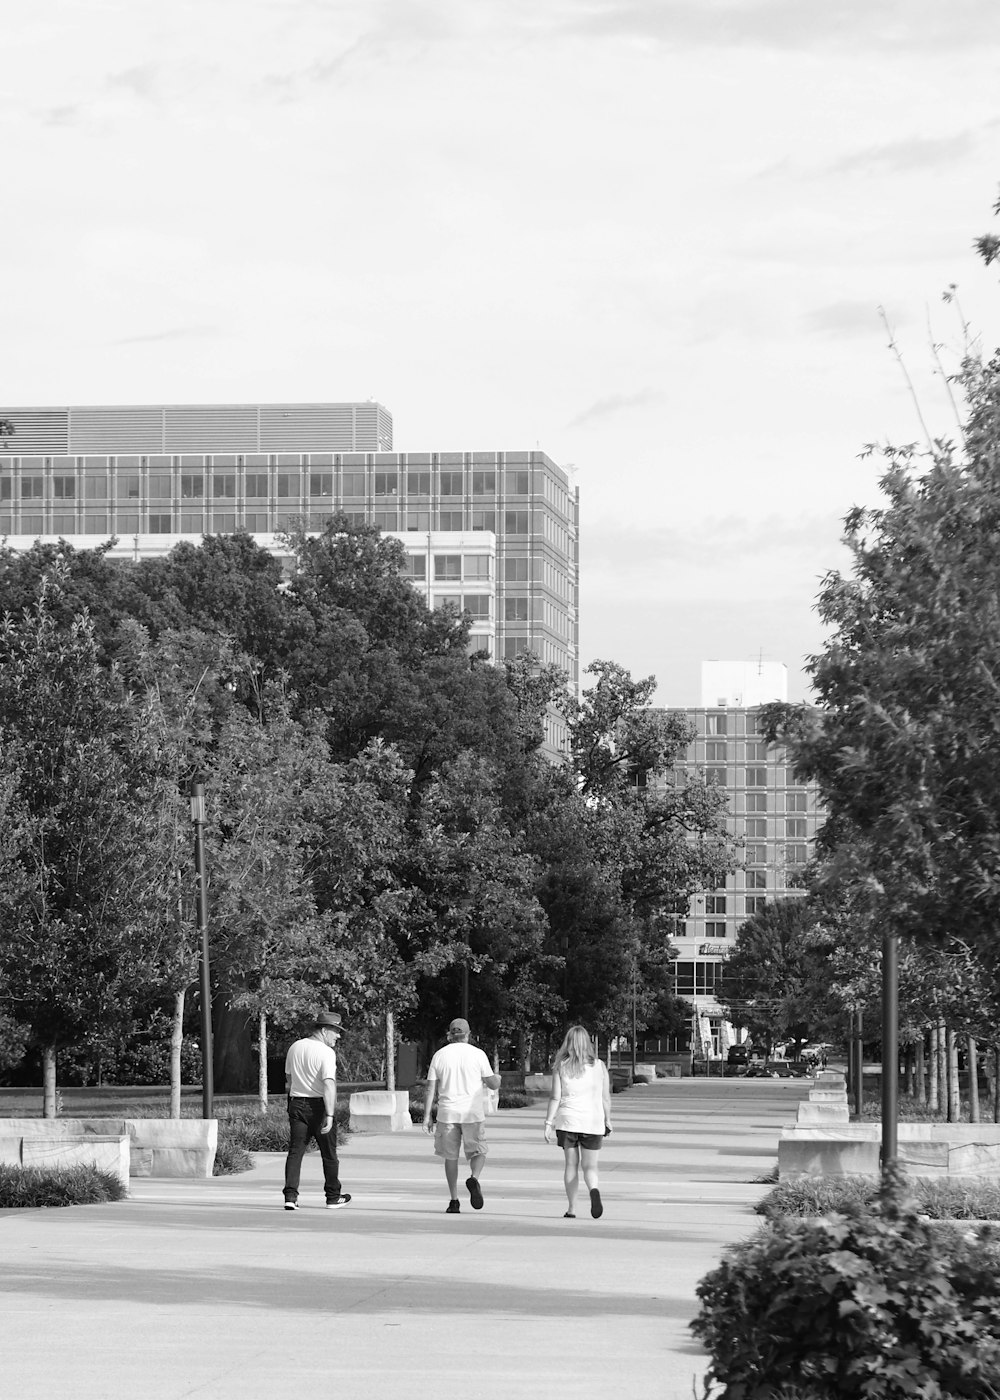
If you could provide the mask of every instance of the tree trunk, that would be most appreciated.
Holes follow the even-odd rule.
[[[953,1030],[949,1028],[946,1033],[947,1061],[947,1082],[948,1086],[947,1109],[947,1121],[951,1123],[957,1122],[961,1120],[958,1069],[958,1055],[957,1038]]]
[[[182,1053],[183,1035],[183,1021],[185,1001],[185,990],[183,989],[175,994],[171,1026],[169,1082],[170,1091],[169,1106],[169,1116],[172,1120],[181,1118]]]
[[[47,1119],[53,1119],[57,1117],[56,1077],[56,1062],[57,1054],[55,1045],[45,1046],[43,1052],[43,1117]]]
[[[929,1042],[928,1106],[935,1112],[939,1105],[939,1085],[938,1081],[939,1061],[937,1050],[937,1025],[930,1027]]]
[[[967,1042],[967,1054],[969,1083],[970,1123],[980,1123],[980,1111],[978,1077],[978,1064],[977,1045],[975,1037],[969,1036]]]
[[[1000,1044],[994,1048],[993,1056],[994,1078],[993,1119],[994,1123],[1000,1123]]]
[[[385,1074],[386,1090],[390,1092],[395,1091],[396,1084],[395,1069],[395,1034],[394,1015],[392,1011],[387,1008],[385,1016]]]
[[[947,1056],[946,1051],[946,1030],[943,1022],[939,1022],[936,1029],[936,1052],[938,1064],[938,1098],[936,1107],[944,1116],[947,1112],[948,1094]]]
[[[258,1059],[258,1104],[261,1114],[266,1114],[268,1109],[268,1083],[267,1062],[268,1046],[267,1017],[264,1011],[259,1012],[257,1041]]]
[[[927,1090],[925,1068],[924,1042],[922,1038],[914,1046],[914,1053],[915,1085],[914,1089],[915,1095],[921,1104],[926,1105],[927,1101]]]

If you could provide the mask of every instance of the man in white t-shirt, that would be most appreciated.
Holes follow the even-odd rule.
[[[448,1044],[433,1056],[428,1071],[423,1127],[435,1135],[435,1154],[443,1158],[450,1198],[446,1213],[460,1214],[458,1191],[458,1165],[460,1148],[464,1150],[471,1174],[466,1183],[473,1209],[482,1209],[484,1202],[479,1180],[488,1150],[485,1139],[485,1089],[499,1090],[501,1082],[483,1051],[469,1044],[470,1026],[464,1018],[455,1018],[448,1028]],[[438,1102],[436,1127],[430,1120],[436,1093]]]
[[[328,1209],[340,1208],[350,1202],[352,1196],[341,1192],[335,1122],[337,1058],[335,1048],[343,1028],[339,1012],[322,1012],[316,1018],[312,1032],[291,1045],[286,1056],[285,1071],[290,1143],[285,1165],[284,1207],[287,1212],[297,1210],[301,1165],[309,1140],[314,1139],[319,1149],[323,1168],[326,1205]]]

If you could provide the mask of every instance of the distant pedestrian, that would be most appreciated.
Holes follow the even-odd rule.
[[[551,1142],[553,1130],[564,1153],[564,1181],[568,1203],[564,1218],[574,1219],[581,1166],[590,1197],[591,1216],[598,1219],[604,1212],[599,1186],[598,1154],[605,1137],[612,1132],[609,1076],[606,1066],[597,1056],[590,1035],[583,1026],[575,1025],[569,1028],[553,1062],[551,1095],[547,1107],[544,1132],[546,1142]]]
[[[472,1209],[481,1210],[485,1201],[479,1181],[488,1150],[485,1138],[486,1089],[499,1090],[501,1081],[483,1050],[469,1044],[470,1026],[464,1018],[455,1018],[448,1028],[448,1043],[433,1056],[428,1071],[423,1124],[426,1130],[435,1135],[435,1154],[443,1159],[450,1200],[445,1213],[460,1214],[458,1191],[458,1166],[460,1151],[464,1150],[471,1174],[466,1181]],[[432,1124],[432,1109],[437,1094],[437,1123]]]
[[[327,1210],[339,1208],[350,1202],[352,1196],[341,1192],[335,1121],[337,1060],[335,1048],[343,1029],[341,1015],[336,1012],[322,1012],[317,1017],[311,1034],[294,1042],[286,1054],[285,1075],[290,1136],[290,1144],[285,1166],[284,1207],[287,1212],[297,1210],[302,1160],[310,1139],[315,1140],[321,1156]]]

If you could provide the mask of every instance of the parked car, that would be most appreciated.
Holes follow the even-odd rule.
[[[779,1058],[749,1065],[747,1072],[747,1077],[790,1078],[806,1077],[809,1072],[808,1065]]]
[[[747,1045],[734,1045],[729,1047],[727,1054],[727,1063],[730,1065],[746,1065],[749,1063],[750,1053]]]

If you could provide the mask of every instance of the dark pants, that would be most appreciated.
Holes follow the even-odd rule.
[[[302,1161],[310,1138],[316,1141],[322,1161],[326,1202],[335,1201],[341,1193],[335,1123],[328,1134],[320,1134],[320,1127],[325,1114],[323,1098],[289,1097],[288,1104],[290,1143],[285,1169],[284,1199],[291,1201],[297,1201]]]

